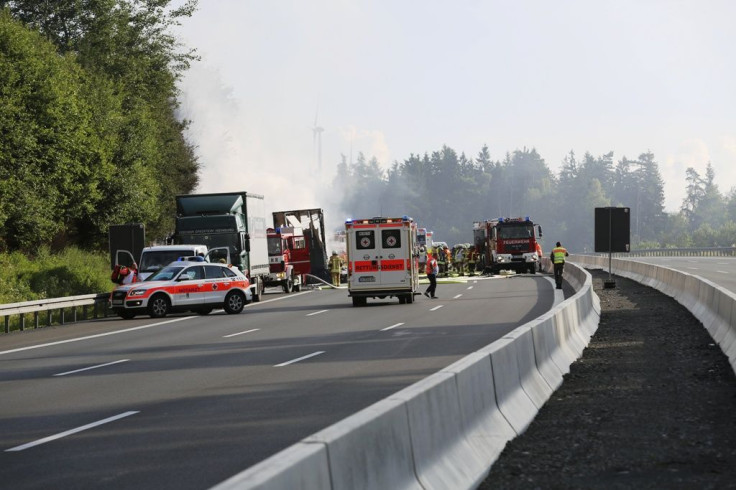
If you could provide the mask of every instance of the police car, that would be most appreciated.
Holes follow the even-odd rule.
[[[111,293],[111,307],[116,314],[122,318],[129,319],[139,314],[147,314],[154,318],[162,318],[171,312],[184,311],[192,311],[205,315],[217,308],[222,308],[229,314],[239,314],[252,299],[249,280],[237,268],[219,263],[191,262],[181,259],[161,269],[144,281],[118,287]]]

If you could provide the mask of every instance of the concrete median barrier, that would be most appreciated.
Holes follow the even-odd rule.
[[[331,484],[330,488],[338,490],[391,488],[416,489],[422,488],[415,476],[415,464],[412,447],[409,418],[404,400],[385,399],[333,425],[306,438],[302,442],[325,446],[328,455]]]
[[[485,461],[488,467],[496,460],[508,441],[516,435],[515,431],[500,411],[497,403],[490,355],[486,353],[473,353],[445,368],[441,372],[454,374],[457,383],[459,400],[464,430],[469,443]]]
[[[512,349],[518,365],[520,378],[521,386],[524,391],[534,404],[538,411],[550,397],[553,390],[538,370],[534,346],[532,330],[528,325],[524,325],[507,334],[504,338],[512,339],[514,341],[507,347]]]
[[[554,391],[563,383],[563,377],[569,370],[570,361],[565,358],[555,334],[554,319],[553,315],[546,315],[541,319],[531,322],[530,326],[532,333],[537,364],[537,368],[547,383]]]
[[[465,437],[456,381],[453,373],[439,372],[393,395],[388,399],[404,401],[408,414],[410,430],[411,444],[413,450],[415,470],[418,479],[424,489],[474,488],[485,478],[489,469],[488,463],[471,445]]]

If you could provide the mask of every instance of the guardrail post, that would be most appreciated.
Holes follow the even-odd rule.
[[[5,316],[4,319],[5,328],[5,332],[6,334],[10,332],[9,323],[9,316]]]
[[[76,323],[77,321],[77,308],[75,305],[72,309],[73,315],[73,322]]]
[[[60,324],[63,325],[65,324],[65,313],[64,308],[61,308],[60,311]]]
[[[51,309],[47,310],[47,326],[51,326],[52,325],[53,317],[53,313]]]
[[[82,310],[82,312],[83,320],[87,320],[88,310],[88,309],[87,305],[83,305]]]
[[[24,331],[25,329],[25,315],[21,313],[19,316],[19,323],[20,331]]]
[[[34,328],[37,329],[39,328],[39,315],[37,311],[35,312],[34,313]]]

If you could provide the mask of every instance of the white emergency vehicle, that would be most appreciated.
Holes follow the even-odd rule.
[[[418,262],[419,254],[417,240],[417,226],[412,218],[405,216],[401,218],[378,217],[367,219],[349,220],[345,222],[348,275],[348,290],[354,306],[361,306],[366,304],[368,298],[398,297],[400,304],[414,303],[414,294],[418,294]]]

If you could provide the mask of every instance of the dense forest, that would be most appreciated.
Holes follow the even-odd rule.
[[[736,189],[730,189],[726,196],[719,190],[711,163],[703,176],[692,168],[686,169],[687,194],[678,213],[665,213],[663,183],[654,154],[646,152],[633,159],[623,158],[615,161],[612,152],[597,157],[587,152],[580,160],[572,151],[565,157],[559,175],[555,175],[535,149],[523,149],[508,153],[502,161],[492,161],[485,145],[473,159],[446,146],[430,154],[413,155],[401,162],[396,162],[385,172],[374,157],[368,161],[362,153],[352,166],[342,157],[333,186],[340,191],[340,206],[343,213],[354,218],[411,215],[421,226],[434,231],[435,238],[452,244],[472,242],[472,222],[501,217],[529,217],[543,226],[543,243],[548,251],[558,239],[574,252],[593,252],[594,234],[594,211],[595,207],[618,206],[629,207],[631,212],[630,230],[632,248],[698,247],[733,246],[736,242]]]
[[[177,118],[177,80],[195,58],[194,51],[183,49],[169,31],[181,18],[192,16],[197,1],[190,1],[178,8],[169,8],[170,0],[13,0],[0,2],[0,206],[0,251],[18,250],[31,252],[43,245],[58,249],[73,245],[90,250],[106,249],[108,225],[129,222],[144,222],[152,236],[160,236],[173,227],[174,195],[191,191],[197,185],[199,165],[192,147],[182,136],[187,123]]]

